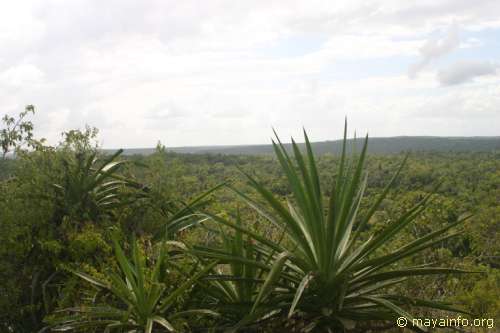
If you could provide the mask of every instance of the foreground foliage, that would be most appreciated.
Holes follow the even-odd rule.
[[[287,311],[289,319],[296,311],[305,315],[309,322],[307,329],[334,330],[338,328],[353,329],[358,321],[371,320],[393,320],[399,316],[412,317],[404,308],[405,304],[451,311],[461,311],[444,303],[410,298],[391,291],[391,287],[401,283],[411,276],[457,273],[465,272],[457,269],[421,266],[391,268],[403,259],[458,235],[459,233],[445,234],[465,219],[461,219],[438,230],[429,233],[392,252],[384,253],[379,252],[422,212],[433,193],[428,194],[418,203],[376,234],[365,235],[365,239],[360,239],[360,232],[365,227],[379,207],[404,164],[402,163],[395,175],[363,217],[357,217],[367,182],[367,176],[364,170],[368,139],[363,144],[361,155],[347,159],[345,144],[342,153],[336,179],[327,206],[323,207],[323,197],[315,159],[307,136],[304,132],[306,147],[305,157],[292,139],[295,164],[277,137],[278,143],[273,142],[276,154],[293,194],[293,200],[288,198],[284,204],[251,176],[247,174],[249,182],[267,204],[271,211],[238,190],[232,189],[265,219],[283,230],[290,242],[283,246],[251,232],[215,215],[210,216],[216,221],[251,235],[260,246],[260,253],[280,253],[268,268],[269,272],[250,313],[239,325],[262,318],[262,314],[256,311],[264,300],[259,296],[275,292],[274,296],[266,303],[269,313]],[[236,262],[249,261],[245,256],[236,258],[234,253],[219,254],[214,253],[210,257]],[[256,267],[266,263],[254,261]]]
[[[366,142],[351,158],[346,145],[340,157],[314,155],[307,139],[304,146],[274,144],[276,159],[265,156],[176,155],[160,149],[149,157],[104,156],[89,141],[95,131],[68,131],[65,144],[54,148],[47,147],[31,153],[20,153],[16,160],[0,161],[0,331],[29,332],[58,330],[143,332],[228,330],[253,331],[362,331],[382,325],[393,327],[394,316],[445,316],[447,311],[462,311],[489,318],[499,317],[498,231],[499,159],[496,154],[419,154],[407,162],[405,156],[367,156]],[[488,274],[454,274],[466,271],[482,271]]]
[[[146,265],[146,258],[140,251],[136,241],[132,242],[132,261],[128,260],[123,250],[114,238],[115,255],[119,265],[120,273],[107,273],[104,280],[97,279],[85,273],[77,272],[75,274],[99,288],[103,289],[116,299],[117,306],[108,300],[109,304],[85,306],[66,309],[71,315],[58,319],[52,330],[59,331],[76,330],[85,332],[92,328],[104,328],[104,332],[138,332],[151,333],[156,325],[168,331],[176,331],[172,323],[173,319],[184,316],[192,316],[196,314],[211,315],[217,315],[214,311],[203,309],[191,309],[184,311],[175,311],[175,307],[178,297],[190,289],[197,280],[214,266],[209,265],[172,289],[165,284],[165,274],[167,274],[165,249],[164,244],[160,244],[159,254],[150,270]]]

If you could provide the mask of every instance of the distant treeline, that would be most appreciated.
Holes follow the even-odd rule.
[[[406,151],[425,152],[491,152],[500,150],[500,137],[426,137],[402,136],[400,137],[376,138],[370,138],[368,152],[374,154],[391,154],[400,153]],[[177,147],[167,147],[167,150],[179,153],[202,154],[247,155],[273,154],[273,149],[271,145],[251,145],[217,146]],[[342,147],[342,140],[318,142],[313,143],[313,148],[316,154],[339,153]],[[155,152],[155,148],[134,148],[125,150],[125,154],[130,155],[138,154],[141,155],[148,155]],[[358,145],[361,146],[363,139],[357,139]],[[286,148],[290,150],[290,144],[285,144]],[[348,142],[353,143],[351,138]]]

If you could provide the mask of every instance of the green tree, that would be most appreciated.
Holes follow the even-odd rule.
[[[2,159],[5,159],[8,153],[25,145],[35,147],[36,143],[33,138],[33,131],[34,127],[32,121],[27,119],[30,115],[34,115],[35,109],[33,105],[26,106],[24,111],[20,112],[17,118],[6,115],[2,118],[4,128],[0,129],[0,144],[2,151]]]

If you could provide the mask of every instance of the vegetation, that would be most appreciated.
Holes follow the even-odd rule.
[[[356,223],[361,202],[366,188],[367,178],[364,169],[368,139],[364,143],[360,156],[355,160],[347,160],[344,145],[335,182],[332,188],[327,207],[323,207],[323,198],[316,164],[308,138],[304,132],[307,156],[303,156],[298,146],[292,141],[296,163],[294,164],[282,144],[273,143],[279,161],[292,191],[293,202],[289,199],[286,206],[268,190],[247,174],[252,186],[271,207],[273,214],[244,194],[234,189],[237,194],[267,220],[282,229],[286,239],[293,241],[284,246],[253,234],[249,229],[244,231],[261,244],[259,251],[266,254],[264,258],[272,257],[271,252],[279,253],[274,260],[274,264],[268,267],[268,274],[250,312],[241,323],[270,314],[256,312],[264,296],[274,291],[276,284],[281,288],[267,305],[267,312],[282,314],[280,310],[288,310],[288,318],[292,317],[296,310],[305,316],[308,331],[317,327],[324,331],[333,331],[337,329],[353,329],[360,320],[395,320],[397,315],[413,318],[401,305],[413,305],[453,311],[459,311],[442,303],[408,298],[403,295],[391,293],[389,287],[399,284],[411,276],[456,273],[465,272],[456,269],[416,266],[387,270],[394,264],[409,256],[414,255],[457,234],[448,235],[444,232],[460,223],[462,219],[427,234],[394,251],[383,253],[377,251],[382,248],[404,228],[415,220],[432,196],[432,192],[375,235],[368,234],[365,240],[357,242],[362,230],[380,206],[401,168],[362,218]],[[233,253],[221,254],[216,252],[209,257],[243,262],[246,257],[235,257]],[[217,216],[210,216],[216,221],[228,226],[233,225]],[[253,262],[257,267],[266,263]]]
[[[8,153],[20,148],[25,145],[34,147],[42,143],[33,139],[33,123],[26,118],[35,113],[35,109],[33,105],[27,105],[24,111],[20,112],[17,118],[6,115],[1,119],[3,123],[3,127],[0,131],[0,144],[2,152],[2,159],[5,159]]]
[[[94,285],[106,290],[120,302],[122,306],[116,307],[111,305],[82,307],[67,309],[75,314],[61,319],[52,329],[63,330],[91,329],[95,327],[105,326],[105,331],[117,330],[152,332],[155,324],[169,331],[177,330],[170,322],[177,317],[196,314],[217,314],[209,310],[192,309],[181,312],[175,312],[171,313],[177,297],[193,286],[199,278],[215,265],[210,265],[182,283],[169,293],[167,293],[167,287],[164,283],[167,271],[165,265],[165,249],[162,243],[156,262],[150,271],[145,264],[146,258],[140,251],[136,242],[132,243],[132,261],[128,260],[115,238],[115,255],[118,262],[121,274],[108,274],[105,280],[99,280],[87,274],[76,272],[75,274]]]
[[[383,155],[368,154],[368,139],[361,145],[348,143],[346,132],[340,154],[315,156],[306,134],[304,145],[273,142],[275,156],[187,155],[171,153],[159,146],[153,155],[123,157],[121,151],[106,156],[94,142],[97,130],[68,131],[57,148],[37,144],[30,152],[18,150],[15,160],[0,161],[0,174],[0,330],[4,332],[70,331],[85,332],[204,332],[208,331],[275,332],[364,332],[368,330],[395,329],[395,317],[446,317],[458,312],[467,317],[499,318],[500,280],[498,254],[500,157],[498,152],[430,153]]]
[[[403,137],[391,137],[387,138],[379,137],[371,138],[368,153],[373,154],[398,154],[406,151],[429,152],[485,152],[498,151],[500,148],[500,137],[433,137],[405,136]],[[180,153],[240,155],[258,155],[267,154],[272,155],[274,152],[272,145],[264,144],[262,145],[211,146],[187,147],[180,147],[168,148],[169,151]],[[340,154],[342,150],[343,140],[337,140],[333,141],[313,142],[311,144],[316,155],[331,154]],[[148,155],[154,153],[155,149],[141,148],[125,149],[125,154],[129,155],[140,154]],[[292,148],[291,144],[285,143],[283,145],[288,152],[292,152]],[[354,139],[347,139],[348,146],[353,143]],[[306,148],[302,143],[297,144],[302,149]],[[110,150],[108,152],[112,153],[114,151]]]

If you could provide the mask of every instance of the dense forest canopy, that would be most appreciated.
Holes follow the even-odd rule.
[[[106,154],[96,145],[97,129],[67,131],[56,148],[40,144],[30,151],[17,149],[17,158],[0,160],[0,328],[7,332],[34,332],[38,330],[68,329],[99,333],[102,325],[122,331],[205,331],[209,326],[216,330],[269,331],[344,329],[355,332],[369,329],[393,330],[395,316],[409,310],[416,317],[443,316],[443,311],[461,311],[472,318],[498,318],[500,307],[499,298],[500,269],[498,233],[500,226],[500,156],[498,151],[480,152],[416,152],[409,154],[365,154],[361,145],[347,149],[357,151],[348,172],[339,175],[347,166],[342,154],[317,154],[314,164],[302,165],[302,157],[311,161],[316,146],[294,146],[297,165],[288,160],[289,146],[275,146],[277,155],[182,154],[170,152],[160,143],[152,154],[121,157],[122,151]],[[354,296],[349,288],[359,288],[370,281],[348,286],[346,302],[361,297],[379,312],[363,310],[357,314],[326,304],[315,313],[314,290],[323,284],[327,289],[328,279],[323,282],[322,274],[342,274],[335,270],[335,259],[326,265],[319,259],[321,238],[300,245],[302,232],[318,226],[312,204],[341,210],[344,200],[359,200],[343,221],[341,215],[331,217],[339,236],[343,226],[347,241],[352,228],[354,240],[350,246],[356,247],[371,239],[392,238],[381,243],[354,267],[366,265],[377,258],[390,258],[416,242],[425,245],[414,255],[404,254],[399,261],[389,260],[377,269],[374,277],[403,276],[403,281],[391,279],[369,287],[399,296]],[[306,223],[298,234],[279,228],[281,218],[287,223]],[[293,181],[294,168],[305,171],[302,185]],[[350,189],[362,195],[327,200]],[[279,215],[285,197],[293,215]],[[304,203],[297,195],[313,186]],[[318,267],[307,274],[307,260]],[[304,269],[303,281],[293,275]],[[337,293],[338,283],[334,280],[331,293]],[[315,173],[317,169],[318,193],[314,188]],[[361,273],[353,271],[346,283]],[[336,313],[352,317],[338,320]],[[448,235],[447,230],[456,228],[458,233]],[[367,176],[364,185],[360,174],[355,169]],[[392,177],[401,166],[398,178]],[[345,256],[356,253],[346,249]],[[411,271],[397,271],[409,266]]]
[[[500,150],[500,137],[418,137],[404,136],[406,137],[370,138],[369,154],[395,154],[407,151],[424,152],[491,152]],[[271,145],[240,145],[236,146],[210,146],[188,147],[168,147],[167,149],[172,152],[183,153],[239,155],[250,155],[273,154],[273,149]],[[312,145],[316,154],[339,154],[342,149],[342,140],[335,141],[313,142]],[[124,151],[125,155],[131,155],[135,154],[146,155],[154,153],[156,149],[150,148],[131,148]],[[291,150],[291,144],[284,144],[287,150]],[[349,139],[349,144],[352,144],[353,139]],[[114,150],[105,150],[109,153]],[[299,144],[302,148],[304,144]]]

